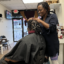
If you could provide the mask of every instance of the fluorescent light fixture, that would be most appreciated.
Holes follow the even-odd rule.
[[[43,2],[43,0],[23,0],[24,3],[36,3]]]

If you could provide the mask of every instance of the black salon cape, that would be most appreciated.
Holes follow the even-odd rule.
[[[31,59],[33,59],[34,58],[36,54],[39,49],[40,48],[44,47],[42,48],[45,49],[45,41],[43,37],[39,35],[34,34],[36,33],[31,33],[33,34],[30,34],[25,37],[24,37],[17,42],[17,43],[11,51],[7,54],[0,60],[0,64],[4,63],[7,64],[6,60],[5,62],[4,59],[6,57],[13,60],[21,61],[25,61],[25,63],[29,63],[30,57],[31,54]],[[43,51],[43,53],[44,53],[44,52]]]

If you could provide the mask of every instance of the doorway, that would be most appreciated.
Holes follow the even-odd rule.
[[[23,18],[14,18],[12,19],[13,31],[13,41],[16,42],[22,38],[23,36],[24,38],[24,34],[23,23]]]

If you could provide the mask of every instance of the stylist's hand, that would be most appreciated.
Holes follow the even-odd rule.
[[[31,18],[29,18],[28,21],[30,20],[34,20]]]
[[[42,21],[38,18],[32,18],[32,19],[37,21],[39,23]]]

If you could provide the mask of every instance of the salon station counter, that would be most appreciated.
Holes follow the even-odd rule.
[[[59,50],[59,59],[58,57],[59,64],[64,64],[64,37],[63,39],[59,39],[60,44],[58,45],[60,45]]]

